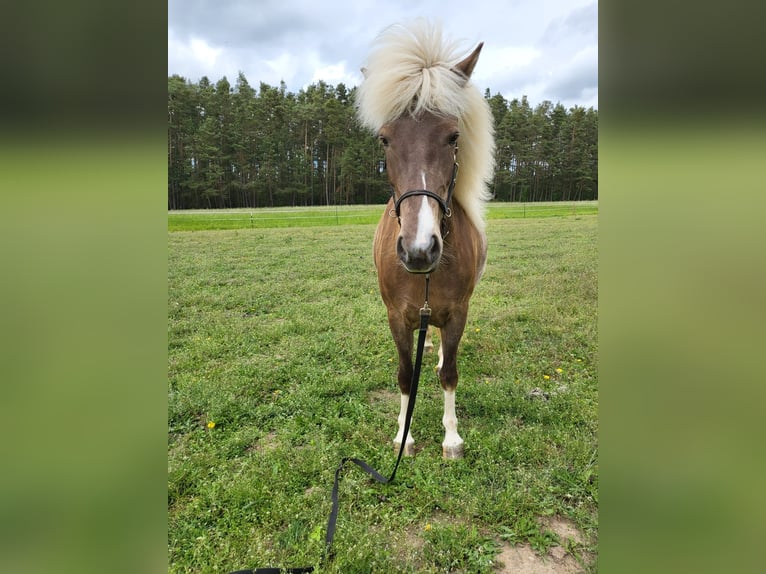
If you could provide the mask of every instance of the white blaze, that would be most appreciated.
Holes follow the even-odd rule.
[[[435,227],[435,220],[433,211],[429,205],[427,196],[423,196],[421,206],[418,215],[418,224],[416,236],[414,244],[414,249],[428,250],[430,246]]]

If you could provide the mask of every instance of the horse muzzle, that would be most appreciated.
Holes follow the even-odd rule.
[[[442,253],[442,240],[438,235],[432,234],[424,238],[417,238],[409,242],[402,233],[397,240],[396,248],[398,257],[408,272],[413,273],[430,273],[438,266]]]

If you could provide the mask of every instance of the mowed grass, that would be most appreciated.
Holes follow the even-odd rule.
[[[227,229],[245,229],[287,227],[330,226],[352,224],[371,224],[377,222],[383,209],[383,205],[360,205],[354,206],[320,207],[285,207],[270,209],[192,210],[168,212],[168,231],[175,231]],[[581,202],[553,202],[513,203],[493,202],[488,204],[487,219],[548,217],[595,214],[598,212],[598,201],[583,201]]]
[[[386,475],[396,459],[392,444],[400,400],[395,380],[396,354],[379,294],[370,251],[375,225],[169,233],[168,554],[170,572],[229,572],[243,567],[316,565],[318,573],[418,573],[499,571],[497,555],[503,545],[527,543],[542,554],[561,540],[544,525],[547,518],[567,519],[581,532],[583,541],[564,545],[588,572],[596,570],[598,479],[597,434],[597,216],[493,220],[488,222],[489,252],[488,268],[474,295],[458,361],[457,416],[466,447],[464,460],[444,461],[441,456],[443,400],[435,373],[436,353],[426,354],[412,430],[418,453],[403,461],[393,485],[381,486],[351,465],[343,473],[334,560],[320,567],[334,471],[343,456],[361,457]]]

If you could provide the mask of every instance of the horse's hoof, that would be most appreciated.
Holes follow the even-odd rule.
[[[403,454],[405,456],[414,456],[415,452],[414,443],[405,443],[405,446]],[[401,448],[401,443],[397,442],[394,442],[394,452],[398,455]]]
[[[456,445],[443,445],[443,459],[453,460],[462,459],[464,454],[464,445],[465,444],[461,443]]]

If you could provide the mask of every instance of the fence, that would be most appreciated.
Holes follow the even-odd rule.
[[[202,210],[168,211],[168,227],[169,231],[216,229],[324,226],[352,224],[375,224],[385,209],[383,205],[344,205],[313,207],[241,209],[223,210]],[[531,218],[561,216],[589,215],[598,213],[598,200],[593,201],[529,203],[500,203],[490,202],[487,207],[487,219]]]

